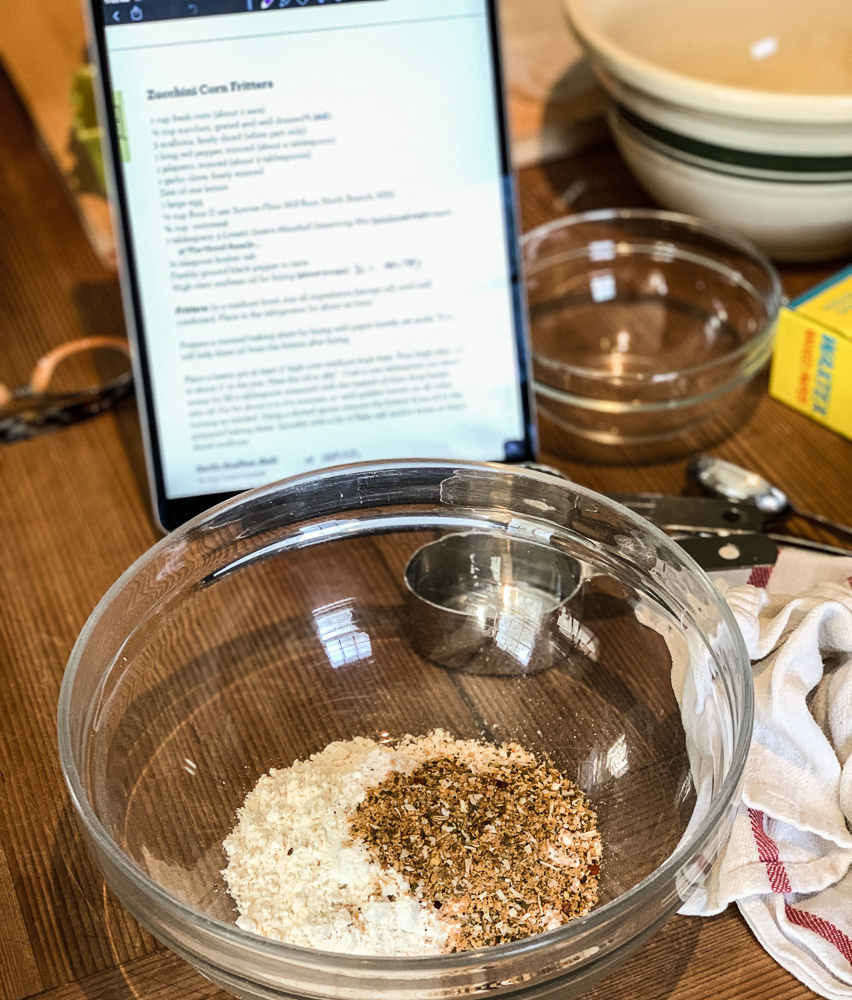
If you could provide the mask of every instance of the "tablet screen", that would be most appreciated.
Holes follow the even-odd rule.
[[[502,115],[493,4],[476,0],[110,0],[98,9],[102,72],[116,125],[113,145],[125,257],[124,280],[138,352],[148,450],[158,500],[213,499],[308,470],[349,461],[401,458],[509,460],[532,457],[526,351],[518,283],[511,187]]]

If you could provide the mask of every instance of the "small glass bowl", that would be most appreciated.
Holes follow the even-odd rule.
[[[93,857],[114,893],[150,932],[222,988],[245,1000],[430,1000],[466,996],[539,1000],[572,997],[621,963],[694,893],[727,838],[735,811],[752,728],[753,696],[749,659],[733,618],[717,589],[683,550],[649,523],[602,496],[537,471],[473,463],[401,462],[340,467],[285,481],[229,500],[164,538],[125,573],[93,612],[72,652],[59,699],[58,726],[61,765]],[[301,761],[334,741],[366,736],[383,743],[440,728],[458,738],[520,743],[580,784],[594,805],[604,845],[598,908],[557,929],[510,944],[451,954],[406,958],[368,957],[294,946],[242,930],[221,873],[227,862],[223,846],[247,794],[265,772]],[[559,621],[545,601],[540,615],[529,600],[512,616],[503,605],[492,635],[504,658],[496,675],[447,669],[416,647],[407,599],[406,568],[425,545],[450,536],[481,545],[484,535],[532,544],[501,553],[500,583],[549,587],[558,575]],[[537,547],[556,573],[532,574],[531,553]],[[503,669],[511,656],[519,667],[514,674]],[[308,894],[314,868],[304,868]]]
[[[658,210],[621,209],[590,212],[565,218],[532,230],[523,239],[537,406],[545,449],[585,460],[622,463],[655,461],[702,450],[744,423],[761,392],[754,380],[770,357],[783,294],[777,272],[769,260],[747,241],[692,217]]]

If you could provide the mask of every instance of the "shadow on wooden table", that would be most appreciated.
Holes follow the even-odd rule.
[[[59,941],[72,943],[57,960],[69,963],[74,997],[81,1000],[149,1000],[167,990],[176,991],[187,1000],[225,1000],[229,996],[211,984],[180,958],[168,951],[140,926],[107,887],[88,855],[80,822],[69,801],[63,811],[56,831],[51,870],[50,897],[65,904],[56,907]],[[42,1000],[68,1000],[68,987],[61,986],[40,995]]]

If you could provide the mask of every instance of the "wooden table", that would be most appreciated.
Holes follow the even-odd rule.
[[[140,929],[111,895],[90,862],[61,776],[56,745],[55,712],[63,669],[76,636],[99,599],[119,575],[159,537],[150,515],[136,409],[132,401],[86,422],[21,443],[0,445],[0,537],[3,547],[0,586],[0,1000],[39,996],[44,1000],[211,1000],[224,996]],[[58,343],[88,333],[121,333],[123,326],[116,278],[100,266],[8,80],[0,75],[0,379],[12,385],[25,382],[35,360]],[[588,994],[598,1000],[802,1000],[815,996],[774,963],[757,944],[735,910],[710,919],[676,917],[615,976]],[[849,521],[852,444],[766,397],[747,426],[717,448],[717,453],[777,478],[800,504]],[[571,209],[645,203],[613,150],[604,146],[575,158],[522,173],[520,187],[525,229]],[[600,490],[651,490],[680,493],[686,485],[684,461],[631,468],[584,465],[556,455],[542,456],[581,483]],[[841,264],[783,270],[788,290],[797,293]],[[800,533],[830,540],[802,523],[790,523]]]

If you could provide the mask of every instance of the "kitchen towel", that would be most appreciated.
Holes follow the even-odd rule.
[[[776,566],[752,569],[745,584],[734,572],[714,576],[742,631],[752,663],[755,697],[754,734],[746,765],[742,796],[731,837],[702,887],[680,911],[685,914],[713,915],[735,902],[760,943],[785,968],[814,991],[831,1000],[852,999],[852,559],[793,548],[781,548]]]

